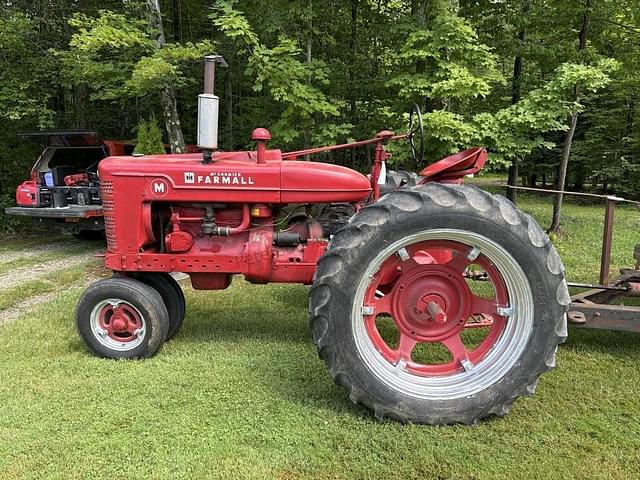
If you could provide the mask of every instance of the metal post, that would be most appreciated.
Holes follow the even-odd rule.
[[[227,64],[220,55],[208,55],[204,57],[204,83],[203,94],[198,96],[198,131],[197,142],[203,153],[203,164],[211,163],[213,159],[212,152],[218,148],[218,122],[219,98],[214,94],[215,90],[215,63],[219,63],[226,68]]]
[[[204,61],[204,86],[203,93],[206,94],[213,95],[215,90],[215,66],[220,57],[211,55],[212,56],[205,56]]]
[[[607,286],[609,282],[609,275],[611,254],[615,207],[616,203],[619,199],[616,197],[610,196],[606,198],[606,205],[604,223],[601,261],[600,272],[600,284]]]

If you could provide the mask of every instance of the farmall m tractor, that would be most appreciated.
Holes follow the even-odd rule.
[[[429,424],[472,423],[491,415],[505,415],[517,397],[533,393],[540,375],[554,366],[557,347],[566,337],[566,310],[570,300],[560,258],[536,222],[503,198],[463,184],[463,178],[482,169],[488,155],[479,147],[442,159],[416,174],[386,170],[385,143],[408,138],[417,161],[422,157],[424,137],[419,109],[412,110],[409,132],[400,136],[384,130],[371,140],[292,153],[267,148],[270,132],[259,127],[253,133],[256,151],[217,152],[218,98],[213,95],[214,66],[220,57],[205,58],[205,93],[199,97],[199,154],[107,158],[99,166],[108,247],[104,263],[115,275],[91,285],[83,294],[76,309],[77,330],[90,351],[101,357],[120,359],[150,357],[180,329],[185,311],[184,293],[169,272],[186,272],[195,290],[227,289],[233,275],[241,274],[251,283],[285,282],[311,285],[309,307],[312,339],[332,378],[346,389],[351,400],[369,408],[377,418]],[[369,177],[342,166],[299,160],[316,152],[367,145],[375,145],[375,158]]]

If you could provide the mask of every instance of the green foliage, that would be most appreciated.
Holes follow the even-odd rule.
[[[24,232],[32,229],[29,220],[22,217],[10,216],[5,213],[5,208],[11,207],[15,206],[15,195],[4,194],[6,195],[0,195],[0,239],[14,235],[18,232]]]
[[[137,127],[137,138],[134,153],[146,155],[153,154],[164,154],[165,150],[162,138],[161,130],[155,117],[152,117],[147,120],[140,120]]]
[[[70,84],[82,84],[90,88],[92,99],[125,102],[127,98],[155,95],[167,84],[181,85],[187,81],[180,66],[201,59],[204,55],[214,50],[213,43],[206,39],[196,43],[168,44],[160,50],[157,46],[155,38],[156,34],[149,25],[148,20],[132,18],[130,14],[122,14],[102,9],[97,17],[92,17],[82,14],[75,14],[69,22],[75,30],[69,43],[69,49],[54,52],[62,62],[66,81]]]
[[[237,45],[255,46],[259,45],[259,41],[258,37],[251,27],[247,19],[242,12],[234,9],[234,5],[235,1],[228,0],[216,2],[215,13],[210,16],[215,26],[226,36],[234,41]]]
[[[292,149],[370,137],[385,127],[401,132],[407,127],[404,114],[415,101],[423,105],[427,135],[427,163],[468,146],[481,145],[490,148],[490,167],[499,171],[518,158],[525,176],[552,170],[558,159],[569,112],[581,112],[569,166],[570,184],[633,195],[640,191],[640,122],[638,118],[640,83],[640,50],[637,46],[640,23],[640,5],[637,1],[593,2],[589,36],[583,50],[578,50],[578,35],[587,6],[586,2],[527,0],[430,0],[377,2],[357,0],[342,3],[326,0],[220,0],[211,8],[193,0],[162,2],[165,47],[157,49],[158,32],[149,25],[148,1],[88,0],[79,7],[63,2],[8,2],[0,13],[0,119],[5,127],[0,134],[0,193],[11,194],[16,183],[27,176],[36,153],[15,138],[18,131],[45,128],[92,128],[111,138],[129,138],[138,119],[154,114],[161,121],[160,94],[167,83],[175,88],[181,125],[189,144],[196,139],[196,95],[201,92],[202,55],[216,52],[227,58],[229,69],[217,69],[216,93],[220,98],[220,146],[227,150],[251,148],[250,133],[257,125],[272,129],[274,147]],[[368,171],[372,152],[364,150],[331,154],[318,158]],[[396,162],[412,169],[406,143],[390,144]],[[524,65],[518,81],[513,77],[516,54]],[[581,100],[574,103],[577,84]],[[512,106],[513,93],[520,101]]]
[[[220,2],[212,18],[215,25],[239,47],[238,53],[248,54],[246,75],[253,79],[253,91],[267,93],[274,102],[280,103],[279,117],[272,128],[275,140],[285,145],[293,146],[300,145],[299,139],[304,136],[306,144],[317,144],[333,141],[339,136],[347,134],[350,130],[350,125],[334,123],[341,115],[340,109],[344,106],[343,102],[331,101],[321,89],[329,84],[326,63],[319,61],[300,61],[303,54],[298,42],[283,35],[278,36],[275,46],[271,47],[262,44],[241,11],[233,10],[232,4],[228,2]]]
[[[592,65],[565,63],[558,67],[550,80],[538,88],[531,91],[515,104],[493,110],[474,113],[473,107],[478,99],[487,98],[495,87],[501,85],[504,80],[497,68],[497,57],[488,46],[481,43],[475,30],[463,19],[451,14],[442,14],[434,19],[430,31],[420,28],[410,34],[400,52],[399,59],[406,72],[394,77],[388,84],[398,89],[400,97],[426,104],[425,125],[428,133],[430,158],[435,159],[455,152],[473,143],[488,146],[493,151],[489,167],[500,170],[506,167],[512,158],[522,158],[540,148],[550,148],[555,145],[545,139],[545,133],[566,130],[566,117],[573,111],[583,111],[583,105],[574,101],[576,86],[583,94],[594,93],[606,86],[610,79],[609,75],[617,69],[617,62],[612,59],[603,59]]]
[[[493,115],[483,113],[475,117],[475,124],[484,127],[481,143],[494,148],[497,154],[504,159],[522,158],[539,148],[551,148],[555,145],[545,139],[544,133],[563,131],[567,129],[566,118],[574,111],[583,111],[584,105],[573,102],[576,86],[583,91],[593,93],[606,86],[610,80],[609,74],[617,69],[616,61],[604,60],[597,65],[591,66],[575,64],[562,64],[556,71],[554,77],[541,88],[533,90],[520,102],[500,110]]]
[[[50,73],[47,69],[50,65],[50,59],[44,58],[38,50],[38,28],[34,21],[20,12],[6,12],[9,14],[0,14],[0,119],[14,122],[22,120],[30,120],[40,128],[52,127],[54,113],[49,107],[48,102],[51,97]]]
[[[410,99],[425,98],[434,103],[448,106],[453,103],[462,104],[467,100],[487,96],[493,82],[501,82],[503,78],[497,69],[497,59],[487,46],[480,43],[474,29],[463,19],[454,15],[442,15],[435,18],[431,30],[419,29],[411,33],[402,47],[398,57],[401,65],[410,72],[400,74],[388,83],[397,88],[400,96]]]

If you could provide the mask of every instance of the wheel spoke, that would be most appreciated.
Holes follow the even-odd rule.
[[[376,297],[376,300],[373,306],[376,314],[382,314],[384,313],[391,314],[391,294],[387,294],[380,297]]]
[[[469,363],[468,356],[468,351],[462,341],[460,334],[460,332],[456,332],[456,333],[449,337],[445,339],[441,340],[441,342],[450,352],[455,362],[456,362],[463,366],[465,370],[469,367],[464,366]]]
[[[462,274],[465,270],[477,257],[476,249],[472,248],[469,248],[465,250],[456,250],[455,252],[456,254],[451,261],[446,264],[447,267],[453,270]]]
[[[414,339],[406,334],[400,332],[400,339],[398,349],[396,350],[397,362],[407,362],[411,361],[411,355],[415,347],[418,342]]]
[[[484,314],[494,316],[499,315],[498,310],[499,307],[496,299],[485,299],[474,295],[472,302],[471,309],[470,313],[475,314]]]

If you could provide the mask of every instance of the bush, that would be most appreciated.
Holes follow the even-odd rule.
[[[162,134],[155,117],[152,117],[148,120],[141,120],[137,127],[137,141],[134,153],[147,155],[148,154],[166,154],[162,138]]]
[[[25,232],[33,229],[33,225],[29,220],[25,218],[7,215],[5,212],[5,208],[15,206],[15,199],[13,195],[5,194],[0,196],[0,239],[8,237],[15,236],[17,232]]]

